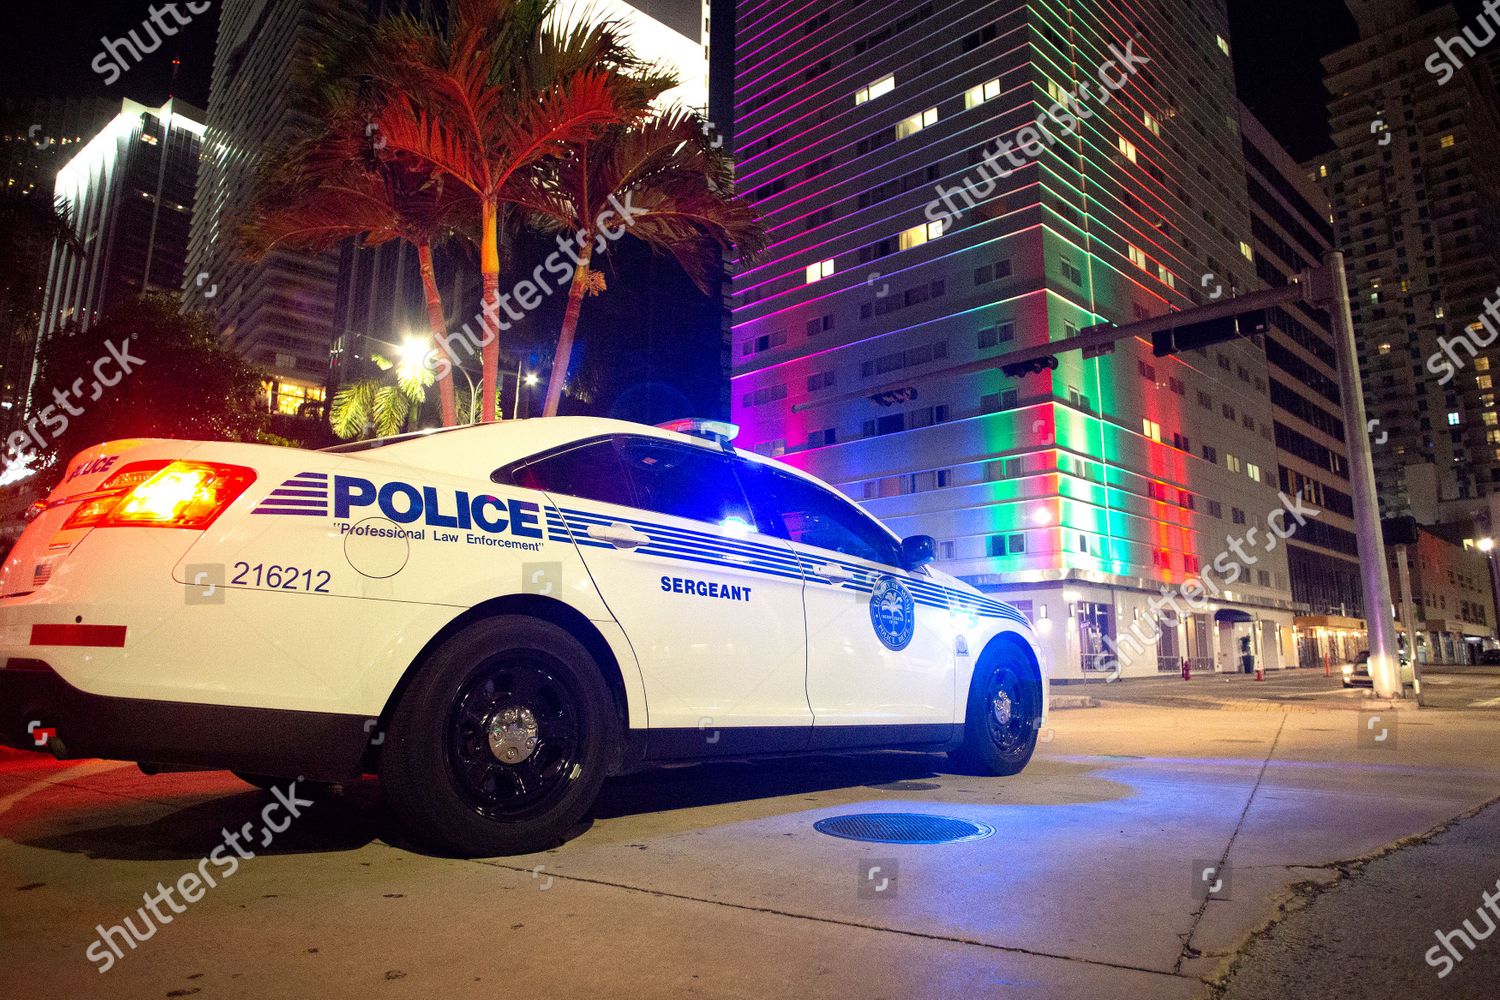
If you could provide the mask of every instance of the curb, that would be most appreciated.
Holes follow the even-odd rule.
[[[1071,709],[1094,708],[1101,707],[1101,701],[1095,697],[1080,695],[1052,695],[1049,700],[1048,707],[1052,710]]]

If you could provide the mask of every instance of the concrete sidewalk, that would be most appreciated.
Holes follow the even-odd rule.
[[[706,765],[610,781],[592,822],[558,849],[533,856],[462,862],[407,851],[370,782],[324,802],[102,976],[85,954],[97,931],[134,914],[144,893],[195,868],[229,830],[256,818],[268,799],[218,772],[145,777],[126,764],[55,764],[24,754],[0,758],[0,994],[31,997],[422,997],[503,992],[543,997],[990,996],[1145,998],[1198,996],[1300,883],[1335,880],[1343,865],[1500,797],[1500,729],[1477,713],[1422,713],[1374,743],[1355,717],[1111,705],[1056,714],[1031,768],[1009,780],[952,775],[941,757],[900,753]],[[815,820],[854,811],[911,811],[973,819],[996,829],[989,839],[940,846],[894,846],[839,840],[813,831]],[[886,891],[871,891],[870,868],[890,877]],[[1203,869],[1210,866],[1220,889],[1209,899]],[[1467,901],[1474,887],[1465,881],[1451,892]]]

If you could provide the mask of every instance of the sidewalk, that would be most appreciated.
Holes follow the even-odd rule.
[[[1405,699],[1391,701],[1376,698],[1371,688],[1345,688],[1337,670],[1326,676],[1322,669],[1289,669],[1266,673],[1258,682],[1253,674],[1199,674],[1186,681],[1175,675],[1123,679],[1106,683],[1055,685],[1053,703],[1066,698],[1084,698],[1113,703],[1243,711],[1271,711],[1294,712],[1399,710],[1419,708],[1409,690]],[[1423,666],[1423,708],[1500,711],[1500,671],[1493,667],[1446,665]]]

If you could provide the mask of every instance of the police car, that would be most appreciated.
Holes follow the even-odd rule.
[[[454,429],[309,451],[254,445],[149,439],[103,443],[75,457],[0,571],[0,734],[9,746],[140,762],[145,769],[227,768],[260,785],[290,777],[331,784],[374,772],[397,816],[417,839],[441,850],[486,856],[552,846],[589,808],[606,776],[675,761],[889,747],[947,751],[967,770],[1012,775],[1029,762],[1047,704],[1040,649],[1023,615],[934,569],[931,537],[899,538],[834,490],[788,465],[733,449],[730,427],[696,420],[665,429],[596,418],[547,418]]]

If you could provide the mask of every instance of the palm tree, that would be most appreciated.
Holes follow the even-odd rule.
[[[381,60],[370,66],[390,96],[373,119],[388,150],[408,157],[469,190],[478,203],[480,219],[480,263],[483,281],[482,416],[486,422],[495,420],[499,354],[500,218],[503,204],[515,200],[519,181],[545,158],[564,152],[565,146],[640,112],[645,100],[637,83],[625,80],[625,71],[638,68],[612,25],[586,19],[569,29],[550,20],[556,0],[455,0],[446,23],[407,14],[388,15],[375,26]]]
[[[330,411],[330,421],[336,435],[345,439],[355,438],[370,430],[378,437],[392,436],[413,428],[425,399],[425,390],[437,378],[430,369],[420,364],[395,364],[380,355],[372,355],[371,361],[382,374],[344,386],[335,395]]]
[[[532,212],[540,228],[578,235],[577,260],[547,390],[543,415],[556,415],[570,363],[583,297],[604,292],[603,275],[593,268],[593,258],[628,226],[628,233],[658,251],[671,255],[705,295],[710,293],[714,266],[725,253],[746,260],[761,252],[766,241],[763,228],[753,208],[733,193],[732,161],[705,138],[710,131],[700,117],[684,110],[671,110],[632,124],[612,127],[597,137],[575,141],[521,204]],[[617,218],[623,208],[630,218]]]
[[[447,427],[456,424],[454,387],[451,372],[455,360],[447,354],[444,311],[433,265],[433,245],[456,239],[459,220],[469,218],[474,203],[469,191],[410,157],[380,155],[366,125],[373,97],[362,88],[359,72],[337,60],[324,78],[308,81],[304,104],[311,127],[308,134],[267,163],[257,209],[242,234],[251,258],[259,258],[275,249],[290,247],[323,253],[348,238],[359,237],[368,248],[399,239],[416,247],[434,351],[443,353],[449,363],[437,366],[441,422]]]

